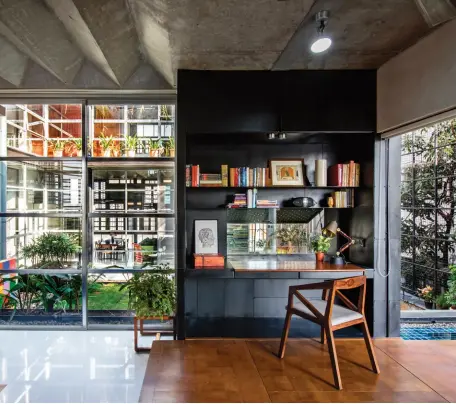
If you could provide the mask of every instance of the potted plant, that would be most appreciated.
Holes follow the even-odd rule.
[[[50,140],[51,144],[53,148],[53,156],[56,157],[61,157],[63,156],[63,152],[66,144],[66,141],[64,140],[57,139],[55,140]]]
[[[175,142],[174,137],[171,137],[166,141],[165,146],[166,156],[171,157],[175,157]]]
[[[317,262],[323,262],[325,254],[327,253],[330,247],[331,243],[331,239],[330,237],[326,237],[322,235],[317,235],[312,238],[311,243],[311,247],[312,249],[315,253]]]
[[[82,155],[82,139],[80,138],[75,138],[73,139],[72,140],[73,148],[76,152],[77,157],[81,157]]]
[[[434,292],[432,287],[428,285],[427,284],[424,288],[418,289],[418,293],[419,297],[423,299],[425,303],[425,308],[427,309],[431,309],[433,308],[434,298]]]
[[[150,157],[160,157],[163,151],[163,144],[161,138],[160,138],[156,140],[152,139],[149,139],[149,151]]]
[[[436,297],[435,300],[436,308],[439,310],[447,310],[450,306],[447,301],[446,295],[443,293],[442,293]]]
[[[171,270],[168,264],[158,264],[154,269],[139,273],[135,273],[126,283],[120,286],[119,290],[127,289],[129,298],[129,307],[134,310],[137,317],[159,317],[161,318],[173,315],[175,311],[176,293],[174,274],[174,270]]]
[[[98,139],[100,146],[102,150],[103,157],[110,157],[111,155],[111,151],[113,143],[113,137],[111,136],[106,136],[102,131]]]
[[[451,310],[456,310],[456,265],[451,265],[449,266],[450,274],[449,278],[447,282],[448,287],[448,291],[445,294],[446,299],[447,303],[450,307]]]
[[[138,139],[136,136],[132,136],[128,135],[125,138],[125,148],[126,156],[129,157],[135,157],[137,144],[138,144]]]

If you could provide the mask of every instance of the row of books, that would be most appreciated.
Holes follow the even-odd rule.
[[[334,203],[334,207],[337,208],[347,208],[354,207],[354,192],[353,188],[348,190],[340,191],[336,191],[332,193],[332,195]]]
[[[230,187],[265,187],[269,185],[269,168],[265,168],[259,167],[255,168],[247,167],[240,167],[236,168],[230,168],[229,171],[230,175],[229,176]]]
[[[186,187],[193,187],[265,187],[269,185],[269,168],[252,168],[248,167],[230,168],[226,165],[221,165],[221,173],[200,173],[200,169],[199,165],[186,165]]]
[[[279,204],[277,200],[262,200],[257,199],[258,190],[256,189],[248,189],[247,193],[235,194],[233,202],[228,204],[228,208],[278,208]]]
[[[360,184],[360,164],[353,161],[348,162],[350,163],[338,164],[328,167],[328,186],[347,186],[358,187]]]

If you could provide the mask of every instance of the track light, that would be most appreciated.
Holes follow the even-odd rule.
[[[278,138],[282,140],[285,140],[286,138],[286,134],[282,132],[281,134],[280,132]]]
[[[272,132],[268,134],[268,139],[271,140],[275,139],[276,137],[275,133],[273,132]]]
[[[313,53],[321,53],[327,50],[332,45],[332,40],[328,36],[324,35],[324,30],[327,24],[329,17],[329,13],[326,9],[316,14],[315,19],[317,26],[317,35],[310,48]]]

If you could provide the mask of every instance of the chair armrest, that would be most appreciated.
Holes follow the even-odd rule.
[[[332,281],[328,281],[316,283],[301,285],[289,286],[289,290],[292,294],[294,291],[305,290],[317,290],[332,289],[334,284],[334,281],[330,280]]]

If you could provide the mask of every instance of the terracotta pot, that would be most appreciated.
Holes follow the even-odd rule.
[[[450,310],[456,310],[456,305],[454,305],[450,307]]]
[[[433,302],[431,302],[425,301],[425,308],[428,309],[433,309]]]
[[[55,158],[56,157],[63,157],[63,150],[54,150],[53,154]]]
[[[150,157],[160,157],[160,150],[156,149],[153,149],[152,151],[151,149],[149,153]]]
[[[315,253],[316,259],[317,262],[322,262],[324,261],[325,253],[323,252],[317,252]]]
[[[127,150],[126,152],[126,156],[129,157],[135,157],[136,152],[134,151],[136,150]]]
[[[175,149],[169,149],[169,157],[173,157],[171,158],[175,157]]]

